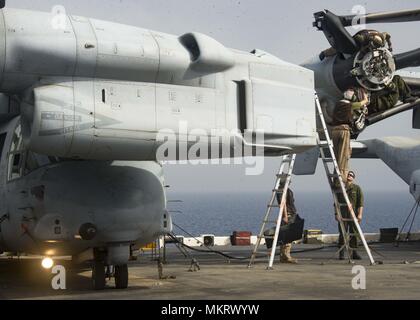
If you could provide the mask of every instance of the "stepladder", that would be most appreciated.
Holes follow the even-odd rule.
[[[356,247],[360,239],[369,258],[370,263],[374,266],[375,262],[360,225],[352,204],[348,195],[345,180],[348,177],[343,177],[343,173],[339,168],[332,139],[331,139],[320,102],[318,96],[315,95],[316,112],[317,116],[320,121],[321,127],[318,131],[318,144],[320,153],[334,200],[334,207],[342,237],[343,242],[339,249],[339,252],[344,251],[347,255],[349,262],[353,263],[353,252],[356,248],[351,246],[350,240],[354,237],[356,241]]]
[[[290,154],[282,157],[280,168],[276,176],[275,184],[272,193],[271,198],[267,206],[265,214],[260,231],[249,262],[248,267],[250,268],[254,263],[263,239],[266,241],[272,241],[272,246],[269,252],[268,259],[269,257],[268,268],[272,270],[276,253],[277,244],[279,239],[280,229],[283,218],[286,213],[286,205],[288,191],[291,181],[294,166],[296,159],[296,154]],[[265,235],[266,228],[270,226],[275,226],[273,235]],[[277,201],[279,197],[280,201]]]
[[[318,144],[329,184],[334,200],[334,206],[336,213],[343,240],[343,245],[339,247],[339,252],[346,251],[349,262],[352,263],[353,259],[352,253],[354,248],[350,247],[350,239],[353,237],[361,241],[372,265],[375,264],[371,251],[367,243],[349,198],[344,180],[335,155],[333,142],[330,136],[320,103],[317,95],[315,95],[316,114],[321,123],[321,127],[318,131]],[[252,267],[257,255],[263,239],[274,241],[268,256],[269,260],[267,269],[272,269],[273,267],[277,245],[281,228],[281,224],[287,207],[287,195],[291,180],[296,159],[296,154],[283,156],[270,201],[267,207],[261,228],[249,262],[248,267]],[[265,231],[267,226],[275,224],[275,230],[274,235],[266,236]],[[277,195],[280,195],[281,201],[277,204]],[[343,216],[344,209],[348,215]],[[276,211],[278,216],[274,216]]]

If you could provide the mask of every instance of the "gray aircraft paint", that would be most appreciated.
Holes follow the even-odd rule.
[[[246,131],[265,130],[270,146],[275,146],[280,150],[304,150],[315,145],[315,124],[313,102],[314,81],[312,71],[290,64],[262,51],[252,54],[227,48],[213,39],[200,33],[189,33],[180,37],[134,27],[92,19],[68,16],[65,30],[55,30],[51,25],[52,14],[12,9],[3,9],[1,18],[4,22],[4,29],[0,31],[0,37],[4,37],[5,47],[0,49],[0,59],[4,67],[0,91],[18,94],[30,86],[28,97],[33,92],[34,100],[28,99],[26,107],[35,111],[23,113],[23,123],[32,126],[31,134],[25,134],[26,141],[31,149],[40,153],[60,156],[102,160],[153,160],[153,153],[160,144],[152,142],[159,130],[166,129],[178,130],[180,120],[187,121],[190,128],[205,129],[210,137],[212,129],[238,129],[238,118],[237,81],[244,81],[246,85]],[[63,113],[64,120],[52,118],[45,120],[44,112]],[[118,147],[119,143],[129,140],[124,149]],[[55,150],[47,149],[42,146],[54,144]],[[71,117],[82,119],[76,125]],[[45,125],[48,129],[39,129],[36,124]],[[100,121],[102,117],[115,123]],[[100,152],[106,148],[111,152]],[[198,46],[197,53],[192,46]],[[92,121],[96,124],[89,128]]]
[[[420,200],[420,139],[409,138],[405,137],[386,137],[388,138],[375,139],[361,142],[363,152],[357,154],[357,158],[378,158],[385,162],[394,172],[410,186],[410,192],[416,200]]]
[[[62,60],[50,62],[58,64],[63,63],[68,66],[64,68],[60,65],[66,77],[62,77],[62,75],[55,75],[57,78],[47,75],[48,77],[41,79],[41,85],[33,82],[35,78],[31,73],[34,70],[24,70],[25,65],[20,65],[18,70],[28,71],[28,73],[23,75],[18,80],[18,75],[12,73],[8,75],[10,77],[8,86],[17,80],[28,81],[25,83],[38,87],[44,85],[48,86],[63,83],[73,83],[73,87],[75,106],[74,110],[81,110],[76,108],[77,102],[76,102],[78,94],[80,97],[81,103],[87,105],[83,108],[86,110],[90,110],[96,105],[97,93],[93,94],[87,94],[100,88],[101,90],[105,83],[116,82],[121,85],[121,81],[128,82],[125,80],[119,80],[118,77],[119,71],[112,69],[115,62],[118,60],[118,65],[121,61],[121,67],[120,71],[123,70],[131,77],[139,76],[138,74],[134,75],[127,70],[123,62],[118,57],[112,56],[112,52],[118,56],[120,47],[119,45],[109,48],[103,48],[103,51],[99,52],[99,47],[94,47],[94,42],[96,39],[96,35],[93,29],[93,24],[91,21],[90,26],[86,21],[89,19],[79,18],[81,19],[70,17],[73,29],[74,31],[75,29],[76,39],[68,40],[72,37],[67,38],[62,44],[65,43],[64,47],[70,44],[69,49],[56,55]],[[223,88],[223,84],[221,87],[226,91],[216,91],[218,86],[227,80],[219,74],[213,75],[206,75],[203,70],[207,68],[199,68],[194,71],[195,73],[199,69],[199,72],[204,73],[204,75],[201,80],[194,82],[194,77],[189,76],[181,79],[176,78],[173,74],[177,74],[178,69],[171,69],[171,66],[168,67],[164,65],[167,61],[170,66],[171,64],[172,60],[164,56],[167,51],[163,50],[161,51],[159,46],[159,62],[164,66],[161,76],[155,67],[150,70],[146,70],[144,77],[148,79],[151,77],[156,76],[156,80],[151,84],[156,83],[155,89],[149,92],[157,92],[161,88],[163,93],[168,93],[168,87],[177,86],[171,82],[176,81],[181,81],[181,87],[190,86],[195,88],[198,84],[202,88],[211,90],[215,89],[216,101],[222,103],[216,103],[215,111],[216,115],[225,115],[220,117],[215,117],[216,126],[221,127],[236,128],[237,126],[236,104],[234,91],[237,89],[230,83]],[[78,136],[76,137],[74,133],[79,132],[77,124],[73,128],[73,136],[67,139],[73,143],[79,144],[81,145],[74,149],[78,151],[77,152],[70,150],[70,152],[76,152],[75,156],[85,155],[92,153],[92,146],[95,142],[95,128],[88,128],[89,123],[95,122],[96,113],[92,114],[84,112],[85,116],[83,119],[87,125],[84,131],[88,134],[82,137]],[[237,74],[246,74],[247,67],[239,62],[233,67],[223,73],[227,75],[231,75],[234,68]],[[277,59],[266,54],[264,60],[270,65],[279,63]],[[153,60],[154,49],[152,44],[150,48],[153,56],[147,56],[150,58],[148,66],[155,65],[156,60]],[[80,119],[80,115],[65,115],[64,113],[63,119],[72,120]],[[110,77],[111,81],[108,79],[94,79],[99,81],[98,87],[91,81],[92,77],[98,77],[99,75],[104,78]],[[252,57],[247,53],[241,53],[232,50],[236,56]],[[164,116],[163,119],[168,123],[173,125],[176,123],[168,116]],[[292,142],[288,141],[287,145],[294,147],[297,139],[292,138]],[[79,83],[84,81],[88,80],[89,84],[85,86],[83,84],[77,88],[76,87]],[[159,34],[153,32],[152,36],[156,43],[157,42],[156,38],[159,38]],[[286,143],[279,143],[282,135],[278,135],[280,139],[277,142],[280,147],[285,147]],[[309,147],[312,143],[306,141],[302,150]],[[266,124],[266,115],[262,115],[261,123]],[[77,56],[76,60],[72,57],[69,58],[70,54],[76,52]],[[259,120],[252,115],[252,120],[251,124],[255,124],[255,122]],[[156,130],[158,127],[158,123],[159,115],[156,113]],[[134,81],[130,80],[128,85],[130,86],[137,81],[137,77]],[[225,101],[222,99],[223,93],[229,97]],[[114,102],[116,110],[119,108],[118,101]],[[109,154],[104,156],[102,154],[100,157],[106,158],[111,156]],[[127,58],[131,59],[130,55],[124,55],[124,59]],[[176,57],[176,59],[182,60],[185,55],[180,57]],[[274,103],[278,103],[278,98],[271,102]],[[298,147],[302,145],[302,141],[299,141]],[[150,150],[150,146],[148,146],[144,149]],[[99,64],[101,71],[97,70]],[[271,128],[273,126],[269,125],[265,127]],[[10,85],[9,90],[14,90]],[[161,94],[162,98],[164,98],[165,94]],[[310,132],[306,128],[304,132]],[[290,133],[289,131],[288,139],[290,140]],[[67,132],[68,129],[60,132]],[[80,24],[75,20],[80,20]],[[37,53],[35,49],[32,53]],[[68,76],[70,75],[73,71],[73,76]],[[154,105],[158,104],[155,100]],[[77,80],[74,78],[77,74]],[[255,81],[256,85],[259,81]],[[281,142],[285,142],[284,138]],[[107,143],[105,140],[105,148]],[[226,62],[223,66],[226,67]],[[108,73],[110,69],[112,72]],[[112,119],[116,121],[119,119]],[[177,38],[176,36],[171,39]],[[111,59],[113,63],[110,63]],[[63,129],[68,127],[63,127]]]
[[[153,162],[84,161],[65,161],[39,168],[17,179],[9,180],[7,176],[10,144],[15,127],[19,124],[19,117],[0,128],[1,133],[8,131],[1,159],[0,191],[1,197],[0,212],[8,214],[10,218],[1,223],[0,246],[2,250],[53,255],[68,254],[72,255],[80,253],[90,247],[135,243],[142,245],[152,242],[157,236],[171,230],[170,216],[166,209],[163,174],[161,166]],[[98,234],[93,241],[84,241],[77,238],[80,226],[85,223],[92,223],[98,228]],[[43,186],[43,195],[41,199],[34,190]],[[60,232],[56,233],[56,227],[60,227]],[[22,149],[23,154],[29,150]],[[166,228],[164,219],[166,215]]]
[[[181,122],[186,121],[191,129],[205,129],[210,136],[212,129],[239,129],[240,111],[246,117],[245,130],[252,132],[264,129],[267,145],[278,152],[303,151],[315,145],[315,112],[313,100],[314,88],[313,72],[281,60],[261,50],[249,53],[227,48],[212,38],[199,33],[188,33],[180,37],[120,24],[67,15],[65,29],[54,29],[51,23],[53,14],[4,8],[0,13],[0,91],[10,95],[11,100],[3,99],[2,110],[7,111],[10,103],[19,104],[21,115],[3,126],[2,132],[8,132],[2,156],[0,191],[3,200],[0,209],[10,217],[1,223],[0,246],[1,250],[37,253],[48,255],[78,254],[90,247],[108,247],[107,264],[123,263],[130,243],[145,244],[172,229],[171,219],[166,207],[162,168],[154,161],[159,142],[155,139],[161,129],[177,130]],[[87,159],[95,161],[68,160],[47,165],[9,179],[14,157],[8,154],[15,129],[20,122],[25,146],[21,155],[21,162],[28,152],[57,157]],[[99,232],[93,241],[78,240],[80,226],[92,222]],[[245,88],[244,105],[240,105],[238,82],[242,82]],[[17,166],[17,170],[24,170],[26,162]],[[142,162],[122,162],[126,160],[142,160]],[[233,141],[229,135],[225,141]],[[3,114],[5,120],[10,114]]]

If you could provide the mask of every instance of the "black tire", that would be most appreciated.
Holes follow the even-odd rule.
[[[128,267],[127,265],[123,265],[121,266],[115,266],[115,276],[114,274],[115,280],[115,285],[117,289],[126,289],[128,286]]]
[[[92,268],[92,279],[93,289],[96,290],[102,290],[104,289],[106,284],[105,271],[105,267],[103,262],[101,262],[95,261]]]

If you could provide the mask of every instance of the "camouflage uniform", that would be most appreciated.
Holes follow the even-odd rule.
[[[367,47],[371,45],[373,45],[376,47],[384,47],[386,42],[388,45],[388,47],[392,52],[392,48],[391,37],[388,33],[384,32],[380,32],[376,30],[363,30],[354,35],[353,37],[360,49]],[[382,44],[375,44],[374,42],[374,38],[379,36],[380,40],[381,38]]]
[[[334,147],[334,151],[340,171],[344,180],[346,180],[347,174],[349,170],[349,161],[351,157],[351,152],[352,152],[350,143],[351,137],[351,127],[353,119],[353,112],[358,109],[362,108],[362,103],[355,101],[341,100],[336,106],[333,117],[332,138]]]
[[[396,75],[388,86],[382,90],[378,92],[374,92],[371,94],[370,103],[368,107],[370,114],[381,112],[393,108],[397,104],[399,100],[404,101],[411,96],[411,90],[405,82],[400,76]]]
[[[361,207],[364,207],[364,196],[361,187],[356,184],[352,183],[346,187],[347,194],[352,205],[354,212],[356,215]],[[343,223],[346,230],[351,233],[356,235],[358,234],[356,226],[354,222],[349,222],[345,221]],[[347,207],[341,207],[341,214],[344,219],[351,219],[351,213]],[[350,236],[350,248],[357,248],[357,236]],[[344,243],[344,239],[340,225],[339,226],[339,234],[340,232],[339,240],[339,244],[341,247]],[[345,203],[344,195],[340,194],[339,193],[338,198],[339,203]]]
[[[382,41],[382,45],[374,45],[377,47],[385,46],[386,42],[390,51],[392,52],[392,48],[391,37],[388,33],[384,32],[383,33],[375,30],[363,30],[352,36],[358,46],[359,50],[366,48],[373,44],[374,46],[373,40],[375,36],[379,36]],[[334,56],[338,53],[336,49],[331,47],[321,52],[320,57],[319,55],[321,61],[328,57]]]

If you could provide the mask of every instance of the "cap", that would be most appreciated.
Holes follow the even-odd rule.
[[[354,178],[356,178],[356,176],[354,172],[353,171],[349,171],[348,174],[349,175],[350,175]]]

